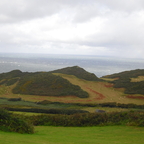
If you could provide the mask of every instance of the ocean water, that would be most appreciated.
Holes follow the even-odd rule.
[[[92,56],[72,55],[58,55],[38,54],[2,54],[1,52],[0,57],[0,73],[3,73],[8,72],[12,70],[18,69],[24,72],[29,72],[46,71],[50,71],[66,67],[76,66],[76,65],[81,67],[90,72],[95,74],[96,76],[100,77],[111,74],[129,70],[140,69],[144,69],[144,59],[134,59],[118,58],[112,57]]]

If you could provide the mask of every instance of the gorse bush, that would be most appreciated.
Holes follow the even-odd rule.
[[[8,101],[22,101],[22,99],[20,98],[9,98]]]
[[[0,130],[7,131],[11,131],[21,133],[34,133],[34,129],[32,125],[31,124],[35,125],[36,126],[40,125],[47,126],[63,126],[68,127],[70,126],[75,127],[94,126],[106,126],[111,125],[109,126],[116,125],[120,125],[135,126],[139,126],[144,127],[144,112],[136,112],[132,111],[128,112],[122,112],[102,113],[78,113],[70,115],[60,114],[51,114],[33,115],[29,116],[20,114],[12,114],[6,111],[1,109],[0,112]]]
[[[62,114],[69,115],[77,113],[87,113],[89,112],[84,110],[70,109],[55,109],[57,108],[53,109],[55,108],[51,109],[47,109],[33,108],[11,108],[13,107],[9,108],[7,107],[6,109],[10,111],[14,111],[27,112],[39,113],[52,114]]]
[[[32,125],[25,120],[19,117],[16,117],[18,116],[12,114],[5,110],[1,109],[0,110],[0,130],[7,131],[9,131],[21,133],[27,133],[31,134],[29,133],[34,133],[34,129],[33,125]]]
[[[45,125],[50,126],[48,125],[57,126],[98,126],[115,125],[125,125],[140,126],[144,126],[144,112],[115,112],[111,113],[85,113],[81,114],[65,115],[58,114],[56,115],[44,115],[30,116],[28,119],[35,125]]]
[[[144,109],[144,105],[139,105],[132,103],[127,104],[112,102],[98,103],[67,103],[57,102],[53,102],[46,100],[42,100],[44,101],[37,102],[37,104],[46,105],[52,104],[67,105],[75,106],[90,107],[108,107],[115,108],[113,107],[120,108],[131,108],[140,109]]]

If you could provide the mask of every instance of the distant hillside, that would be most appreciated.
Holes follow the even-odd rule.
[[[15,70],[5,73],[0,74],[0,80],[7,79],[15,78],[16,77],[20,77],[22,74],[23,73],[19,70]]]
[[[91,73],[90,73],[86,71],[82,68],[77,66],[72,66],[74,67],[67,67],[65,68],[52,71],[50,72],[53,73],[60,73],[69,75],[73,75],[81,79],[82,79],[90,81],[99,81],[100,80],[95,74]]]
[[[112,74],[113,75],[102,76],[105,78],[135,78],[139,76],[144,76],[144,69],[135,69],[137,70],[126,71],[118,73]]]
[[[64,96],[73,95],[78,97],[85,98],[89,96],[87,92],[83,91],[79,86],[71,84],[69,81],[59,76],[53,75],[52,73],[46,72],[40,72],[32,73],[24,72],[24,73],[18,70],[16,70],[6,73],[0,74],[0,85],[4,85],[8,86],[12,85],[17,82],[16,86],[15,87],[12,91],[13,93],[18,94],[36,95],[49,96]]]
[[[15,70],[5,73],[0,74],[0,85],[3,85],[4,84],[8,86],[13,84],[19,80],[19,78],[26,74],[27,73],[23,73],[19,70]]]
[[[10,72],[0,74],[0,85],[4,85],[9,86],[16,84],[12,91],[15,94],[37,95],[46,96],[76,96],[81,98],[85,98],[89,97],[89,95],[87,91],[89,86],[88,85],[86,91],[84,86],[83,88],[83,85],[78,84],[60,75],[56,75],[53,73],[57,73],[64,74],[74,76],[80,79],[82,79],[90,81],[100,81],[100,79],[95,75],[84,70],[84,69],[77,66],[72,66],[74,67],[69,67],[61,69],[48,72],[32,72],[34,73],[26,72],[22,72],[19,70],[14,70]],[[113,83],[113,87],[116,88],[125,88],[125,94],[140,94],[144,95],[144,71],[142,68],[141,70],[137,69],[138,70],[132,70],[105,76],[101,77],[106,80],[112,80],[108,83]],[[101,94],[96,91],[95,89],[95,93],[98,95]]]
[[[135,70],[127,71],[123,72],[114,74],[105,76],[101,78],[118,78],[115,80],[110,82],[113,83],[115,88],[125,88],[125,93],[128,94],[144,94],[144,78],[143,80],[144,73],[144,69],[139,69]],[[136,79],[138,80],[134,80],[134,78]]]

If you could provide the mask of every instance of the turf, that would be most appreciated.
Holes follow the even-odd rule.
[[[108,144],[106,143],[115,144],[143,144],[144,142],[144,128],[134,127],[115,126],[99,127],[56,127],[39,126],[35,127],[36,131],[36,134],[20,134],[0,131],[0,140],[2,144],[10,144],[8,143],[15,144],[82,144]]]

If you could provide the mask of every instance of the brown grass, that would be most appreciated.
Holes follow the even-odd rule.
[[[144,81],[144,76],[139,76],[136,78],[131,78],[131,82],[137,82]]]
[[[109,81],[113,81],[118,79],[120,78],[101,78],[102,80]]]

